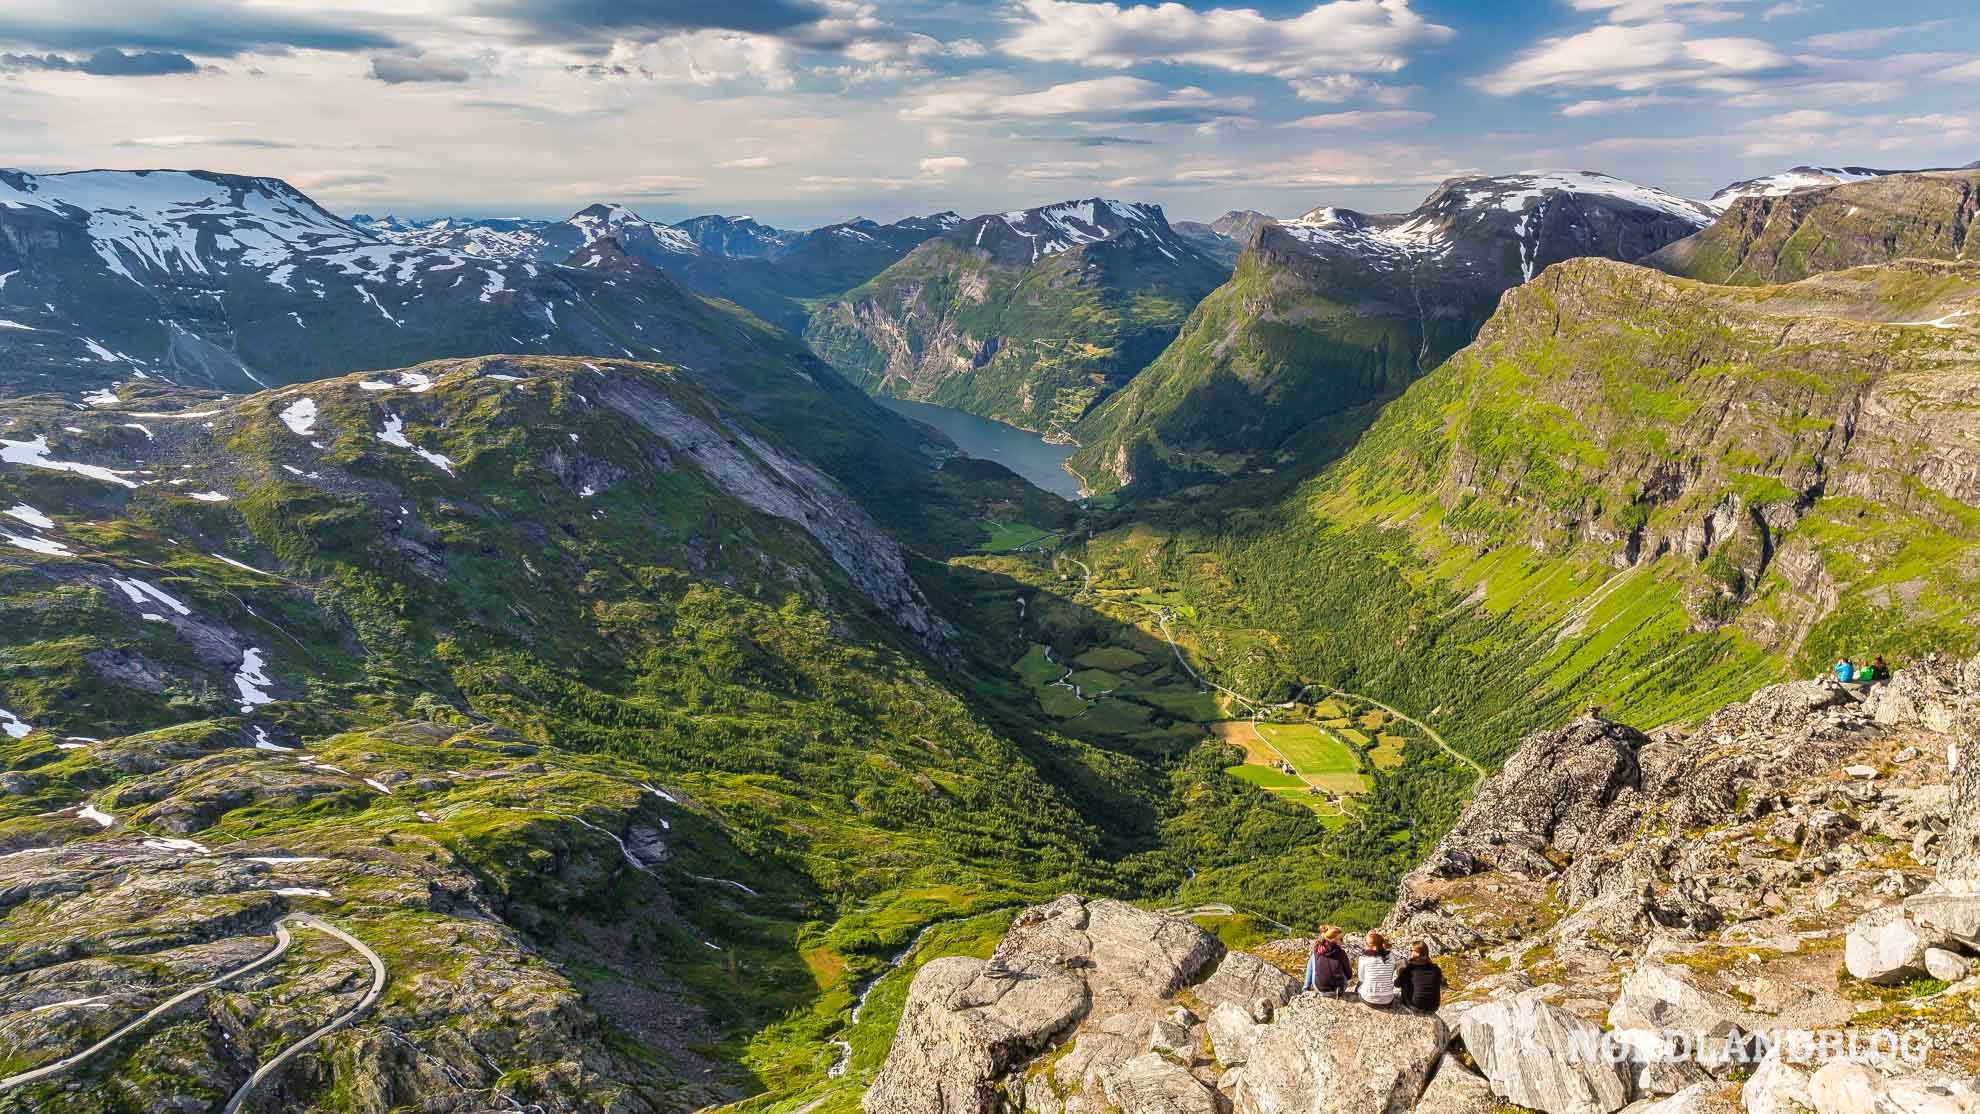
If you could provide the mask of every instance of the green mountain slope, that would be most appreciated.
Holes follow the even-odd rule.
[[[1163,349],[1196,302],[1226,276],[1224,270],[1191,241],[1173,232],[1155,207],[1097,200],[971,219],[926,243],[880,275],[815,313],[804,336],[818,354],[867,391],[947,405],[1059,438],[1098,401],[1117,389]]]
[[[1770,681],[1817,674],[1841,654],[1904,663],[1930,650],[1967,654],[1980,644],[1980,494],[1973,462],[1980,459],[1980,272],[1973,265],[1910,261],[1755,289],[1710,286],[1607,260],[1572,260],[1509,293],[1479,339],[1388,404],[1340,458],[1291,489],[1272,477],[1125,504],[1079,553],[1099,586],[1163,604],[1167,628],[1211,679],[1263,707],[1345,691],[1411,715],[1489,770],[1524,732],[1562,722],[1590,702],[1633,724],[1690,721]],[[1477,776],[1439,751],[1412,741],[1379,787],[1387,796],[1332,853],[1369,871],[1412,869]],[[1184,900],[1217,900],[1222,891],[1290,893],[1299,870],[1249,861],[1202,872],[1182,889]]]
[[[1980,170],[1949,170],[1914,173],[1893,173],[1861,181],[1799,189],[1783,195],[1745,197],[1735,202],[1713,226],[1650,255],[1643,262],[1670,273],[1726,285],[1761,285],[1796,281],[1817,273],[1908,258],[1971,260],[1980,255],[1972,233],[1980,220]]]
[[[575,1109],[682,1110],[745,1096],[858,1095],[831,1075],[843,1031],[853,1080],[871,1075],[885,1051],[885,1005],[850,1023],[853,999],[924,926],[1077,887],[1151,896],[1172,891],[1194,863],[1277,856],[1324,836],[1310,812],[1248,791],[1195,746],[1215,709],[1143,633],[1042,592],[1052,569],[1025,555],[943,559],[987,539],[990,520],[1064,528],[1064,505],[1036,493],[1005,498],[1001,468],[913,456],[837,408],[795,369],[726,390],[683,367],[515,355],[433,363],[232,398],[146,385],[86,410],[54,397],[0,402],[1,723],[0,870],[12,1004],[53,1007],[0,1039],[4,1070],[21,1070],[79,1049],[178,989],[261,954],[280,915],[313,913],[374,948],[392,973],[364,1020],[268,1084],[282,1104],[324,1110],[542,1102]],[[24,1095],[36,1110],[152,1109],[217,1103],[274,1053],[364,995],[362,958],[302,924],[293,958]],[[1106,670],[1029,672],[1053,648],[1068,661],[1113,640]],[[900,500],[931,524],[902,544],[871,508]],[[802,408],[818,443],[799,453],[780,430]],[[1231,846],[1231,824],[1268,837]]]
[[[1752,290],[1709,286],[1622,264],[1585,260],[1560,265],[1509,296],[1476,342],[1391,402],[1347,454],[1266,513],[1209,505],[1168,512],[1216,570],[1201,594],[1233,609],[1209,627],[1254,631],[1210,658],[1230,661],[1244,691],[1270,692],[1296,678],[1389,695],[1419,709],[1441,706],[1446,732],[1487,758],[1522,728],[1592,698],[1644,722],[1687,716],[1786,672],[1813,672],[1839,655],[1969,647],[1980,600],[1980,497],[1969,466],[1980,446],[1971,406],[1980,388],[1980,273],[1970,265],[1911,261]]]
[[[1600,174],[1569,172],[1448,180],[1412,213],[1374,216],[1335,208],[1317,209],[1294,221],[1243,224],[1252,238],[1230,282],[1202,302],[1171,347],[1130,385],[1091,413],[1072,433],[1081,446],[1068,465],[1090,488],[1102,491],[1129,485],[1156,492],[1248,471],[1325,461],[1353,436],[1370,409],[1470,341],[1506,291],[1556,261],[1590,255],[1632,259],[1701,228],[1710,219],[1702,206]]]

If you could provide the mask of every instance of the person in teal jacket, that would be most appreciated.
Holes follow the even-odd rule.
[[[1855,680],[1856,669],[1852,661],[1846,657],[1837,662],[1834,667],[1834,671],[1838,680],[1843,683],[1850,683]]]

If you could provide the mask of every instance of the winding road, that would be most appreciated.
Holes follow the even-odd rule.
[[[291,913],[277,919],[273,926],[275,945],[260,957],[171,996],[83,1050],[35,1068],[0,1079],[0,1093],[58,1075],[93,1058],[123,1039],[189,1000],[273,964],[285,956],[293,943],[290,924],[317,929],[337,938],[364,957],[373,969],[371,989],[357,1005],[295,1043],[260,1068],[236,1091],[225,1108],[225,1114],[236,1114],[254,1087],[264,1081],[295,1056],[320,1039],[337,1031],[370,1008],[381,994],[386,980],[386,966],[375,952],[353,936],[309,914]]]
[[[386,965],[374,951],[355,937],[332,925],[308,914],[292,914],[283,919],[322,931],[340,940],[368,961],[373,973],[371,985],[364,997],[354,1006],[328,1023],[306,1035],[260,1067],[238,1088],[224,1109],[224,1114],[237,1114],[253,1089],[275,1073],[289,1061],[319,1040],[345,1027],[369,1009],[381,995],[387,978]]]

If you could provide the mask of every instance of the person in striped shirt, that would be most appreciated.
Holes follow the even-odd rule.
[[[1357,961],[1358,994],[1363,1002],[1372,1006],[1385,1007],[1395,1002],[1397,997],[1395,979],[1397,966],[1386,937],[1378,931],[1370,931],[1366,937],[1363,953]]]

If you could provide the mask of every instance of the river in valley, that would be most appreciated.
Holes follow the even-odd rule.
[[[999,463],[1041,488],[1070,500],[1079,498],[1079,482],[1061,467],[1075,449],[1075,445],[1046,443],[1040,435],[952,408],[882,396],[877,401],[891,410],[940,430],[970,456]]]

